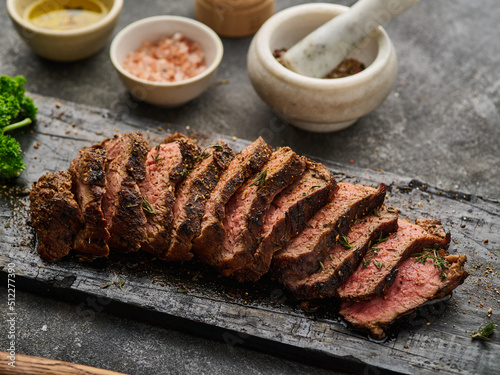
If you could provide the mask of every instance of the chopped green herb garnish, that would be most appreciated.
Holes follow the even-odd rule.
[[[370,259],[363,259],[362,262],[362,268],[366,268],[368,267],[370,263]]]
[[[477,330],[472,331],[471,338],[474,339],[480,339],[486,341],[490,341],[489,335],[490,336],[494,333],[497,326],[498,325],[492,322],[482,328],[483,324],[481,324]]]
[[[381,233],[378,239],[375,243],[377,245],[387,241],[388,239],[388,237],[383,237],[382,234],[383,233]]]
[[[155,162],[159,162],[157,161],[161,160],[159,153],[158,153],[154,155],[152,155],[152,160]]]
[[[352,247],[349,242],[346,236],[345,235],[341,235],[340,237],[339,235],[339,241],[340,245],[346,249],[351,249]]]
[[[320,261],[319,263],[322,270],[323,271],[325,271],[325,267],[323,263],[323,262]]]
[[[379,210],[378,209],[374,209],[373,212],[374,215],[378,217],[381,217],[381,214]]]
[[[143,194],[142,197],[142,205],[143,211],[149,214],[154,215],[156,214],[154,209],[147,199]]]
[[[264,184],[265,180],[267,176],[267,167],[263,172],[258,175],[255,180],[250,186],[257,186],[257,190],[261,189]]]
[[[373,259],[373,263],[380,271],[384,266],[385,265],[382,261],[378,261],[374,259]]]
[[[179,293],[187,293],[187,290],[182,288],[178,288],[177,291]]]
[[[443,271],[443,270],[448,269],[448,262],[439,254],[438,250],[434,249],[424,249],[424,252],[420,253],[416,253],[412,254],[412,257],[416,258],[415,261],[416,262],[420,263],[425,264],[428,258],[432,259],[434,264],[436,268]]]

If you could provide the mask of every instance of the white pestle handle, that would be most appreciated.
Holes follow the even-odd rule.
[[[355,48],[367,36],[379,26],[387,22],[395,16],[405,11],[420,0],[359,0],[347,11],[339,15],[318,28],[289,49],[283,56],[284,65],[297,73],[310,77],[323,78],[342,62]]]

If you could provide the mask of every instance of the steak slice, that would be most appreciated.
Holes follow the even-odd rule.
[[[146,160],[146,172],[145,179],[138,185],[143,197],[147,222],[146,224],[147,240],[142,244],[141,249],[149,252],[158,256],[169,246],[172,232],[173,212],[176,185],[185,177],[187,171],[191,170],[200,152],[199,148],[190,138],[173,135],[149,151]]]
[[[143,242],[147,239],[146,224],[146,218],[142,207],[143,200],[138,185],[145,177],[145,161],[148,151],[147,141],[138,133],[122,133],[103,141],[101,145],[107,151],[106,178],[106,192],[103,198],[102,207],[108,226],[110,237],[108,243],[109,247],[124,252],[137,251]]]
[[[300,178],[295,181],[276,196],[268,210],[263,224],[258,246],[251,261],[244,267],[236,271],[233,276],[240,281],[256,281],[262,276],[269,271],[273,254],[284,246],[292,237],[305,229],[307,223],[322,207],[326,205],[338,188],[335,180],[331,172],[324,165],[307,160],[306,169]]]
[[[282,249],[274,254],[271,266],[271,270],[274,278],[288,288],[288,282],[304,278],[316,272],[320,266],[320,262],[324,257],[327,251],[340,235],[346,235],[350,226],[356,218],[365,216],[369,212],[376,208],[381,206],[385,198],[386,187],[383,183],[377,188],[347,183],[338,183],[339,187],[334,197],[326,206],[319,210],[307,224],[307,228],[294,238]]]
[[[54,173],[49,173],[41,176],[37,182],[33,184],[30,194],[30,216],[31,224],[37,233],[38,239],[37,251],[43,257],[52,261],[60,259],[67,255],[71,251],[74,241],[76,233],[82,228],[83,223],[83,219],[81,211],[72,192],[72,178],[70,173],[65,171]]]
[[[209,263],[220,269],[221,273],[226,276],[231,275],[234,271],[243,267],[252,261],[257,242],[260,236],[266,213],[276,195],[296,179],[300,177],[305,168],[305,160],[287,147],[283,147],[274,152],[270,160],[262,167],[260,171],[246,181],[231,198],[225,208],[225,216],[223,220],[223,225],[226,231],[220,250],[214,254]]]
[[[240,186],[252,175],[264,165],[269,159],[272,153],[271,147],[265,143],[266,142],[260,137],[253,142],[236,155],[222,175],[205,206],[205,211],[201,225],[200,235],[193,240],[193,246],[192,250],[201,261],[207,261],[211,258],[213,254],[219,250],[225,235],[225,231],[222,222],[225,215],[225,206],[229,200]]]
[[[444,250],[429,252],[429,257],[409,258],[402,263],[394,283],[386,289],[383,296],[379,296],[371,300],[358,302],[346,301],[341,304],[340,313],[348,322],[359,328],[369,330],[373,338],[382,338],[386,336],[385,329],[400,316],[407,314],[428,301],[436,299],[441,299],[451,294],[456,287],[464,282],[468,274],[463,268],[467,256],[447,255]],[[439,264],[445,264],[441,268]]]
[[[316,272],[305,278],[296,280],[288,279],[287,284],[288,290],[298,299],[314,299],[331,297],[335,297],[337,293],[337,289],[356,269],[369,248],[397,230],[397,224],[398,220],[397,211],[383,207],[382,208],[365,217],[358,220],[352,225],[347,235],[341,237],[330,247],[320,263],[320,268]]]
[[[71,163],[69,171],[72,176],[73,189],[78,203],[83,215],[84,227],[77,233],[74,245],[74,250],[78,252],[98,257],[107,257],[109,253],[108,241],[110,237],[107,227],[107,223],[102,210],[102,200],[106,190],[105,166],[106,160],[106,151],[99,146],[85,148],[79,151],[79,155]]]
[[[205,204],[220,178],[221,173],[225,170],[233,158],[234,154],[229,146],[221,142],[221,144],[207,148],[201,155],[199,162],[184,181],[181,182],[176,191],[176,197],[173,209],[173,224],[172,239],[168,247],[164,248],[159,256],[160,259],[171,261],[188,261],[193,257],[193,253],[190,251],[192,246],[192,240],[199,235],[201,222],[204,212]]]
[[[369,250],[354,273],[338,288],[338,294],[341,299],[348,300],[367,300],[383,293],[384,289],[392,283],[398,271],[399,265],[412,254],[421,251],[426,248],[447,248],[450,241],[450,234],[445,233],[439,222],[429,219],[422,219],[413,224],[403,219],[398,219],[398,230],[394,233],[384,242],[378,244]]]

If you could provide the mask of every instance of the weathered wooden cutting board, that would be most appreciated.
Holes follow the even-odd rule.
[[[25,152],[27,168],[15,186],[1,187],[0,214],[0,266],[2,279],[6,278],[6,265],[11,263],[15,266],[17,280],[28,289],[39,290],[41,286],[64,298],[82,294],[90,296],[101,306],[116,303],[123,308],[151,312],[163,319],[176,319],[229,330],[221,337],[230,345],[243,345],[257,342],[268,351],[297,351],[306,357],[312,353],[324,363],[347,365],[365,373],[376,373],[381,370],[408,373],[500,374],[500,333],[493,334],[491,342],[472,341],[470,335],[482,322],[499,321],[500,305],[499,283],[500,202],[478,197],[436,189],[414,180],[377,171],[362,170],[325,161],[339,179],[368,184],[386,183],[389,187],[388,202],[402,210],[401,215],[412,219],[425,216],[440,219],[452,236],[451,253],[468,254],[467,270],[473,274],[455,292],[451,299],[423,307],[417,313],[404,319],[392,329],[390,339],[384,342],[374,342],[364,334],[346,327],[337,317],[335,303],[329,301],[304,309],[281,290],[280,286],[265,278],[256,284],[239,284],[232,280],[220,278],[204,265],[163,263],[144,254],[130,254],[87,263],[71,257],[56,263],[49,263],[40,258],[35,251],[35,235],[27,224],[29,203],[26,191],[43,173],[67,169],[78,149],[98,142],[118,132],[141,130],[153,143],[174,130],[188,132],[185,128],[112,113],[106,111],[33,95],[39,107],[38,122],[31,133],[17,135]],[[225,136],[209,134],[204,136],[196,135],[202,143],[210,144],[221,138],[238,151],[249,142]],[[81,314],[93,314],[93,306],[81,306]],[[102,289],[113,280],[117,283]],[[120,289],[117,284],[124,280]]]

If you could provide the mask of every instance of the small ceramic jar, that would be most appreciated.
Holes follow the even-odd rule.
[[[228,37],[242,37],[254,34],[266,20],[274,14],[275,8],[275,4],[274,0],[196,0],[195,5],[195,15],[196,19],[210,27],[221,36]]]

